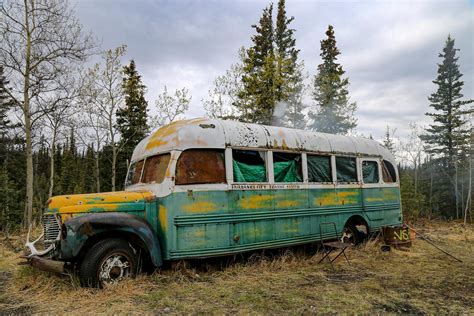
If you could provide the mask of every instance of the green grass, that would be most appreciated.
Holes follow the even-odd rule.
[[[444,255],[422,240],[417,239],[409,251],[380,252],[380,242],[371,241],[349,252],[350,266],[343,260],[337,260],[335,272],[326,264],[317,264],[322,254],[303,250],[284,251],[272,257],[256,255],[246,259],[240,259],[222,268],[223,260],[210,260],[181,264],[101,290],[79,288],[74,278],[57,276],[37,271],[27,267],[16,267],[17,255],[0,245],[0,272],[9,273],[10,277],[0,288],[0,311],[14,311],[15,306],[23,306],[33,312],[44,313],[72,312],[77,313],[117,313],[121,312],[146,313],[168,312],[175,313],[223,313],[256,314],[321,313],[437,313],[474,314],[474,308],[474,226],[463,227],[457,223],[433,222],[416,226],[442,247],[463,260],[461,264]]]

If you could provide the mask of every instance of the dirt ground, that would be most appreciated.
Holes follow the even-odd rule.
[[[342,259],[337,259],[334,272],[328,264],[317,264],[322,254],[306,248],[296,248],[255,254],[234,259],[209,260],[177,263],[172,268],[164,269],[101,290],[80,288],[76,279],[73,275],[58,276],[17,265],[23,236],[13,236],[11,242],[7,242],[0,232],[0,314],[23,313],[151,313],[236,313],[240,314],[283,313],[347,313],[474,314],[474,225],[463,226],[459,223],[434,221],[414,224],[416,228],[441,247],[461,259],[462,263],[457,262],[437,250],[423,240],[416,239],[409,251],[394,250],[382,253],[380,240],[372,240],[348,252],[350,266]]]

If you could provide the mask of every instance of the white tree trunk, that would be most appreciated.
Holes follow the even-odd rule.
[[[55,159],[54,157],[55,153],[56,135],[56,131],[54,128],[53,133],[53,137],[51,142],[50,155],[50,185],[48,195],[49,198],[51,198],[53,194],[54,184],[55,164]]]

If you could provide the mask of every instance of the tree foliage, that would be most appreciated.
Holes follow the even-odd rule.
[[[10,97],[8,91],[8,86],[9,82],[4,75],[4,67],[0,64],[0,137],[3,138],[3,134],[10,128],[12,124],[10,119],[8,117],[8,112],[13,106],[13,101]]]
[[[135,147],[142,139],[146,137],[149,131],[148,120],[148,104],[145,99],[146,87],[141,81],[141,77],[136,69],[135,63],[132,59],[128,65],[123,67],[123,76],[122,87],[125,98],[124,106],[117,109],[116,115],[117,119],[116,122],[118,131],[121,135],[120,142],[120,157],[117,169],[117,181],[119,184],[124,183],[129,161]]]
[[[463,100],[462,88],[465,83],[461,80],[462,74],[459,69],[457,51],[454,39],[448,36],[443,51],[439,56],[443,61],[438,65],[437,78],[432,82],[437,86],[437,90],[428,97],[432,111],[425,114],[434,120],[426,130],[426,134],[421,136],[427,145],[426,150],[437,161],[444,183],[438,186],[438,195],[442,197],[440,209],[448,215],[454,208],[456,217],[459,217],[463,201],[459,187],[459,178],[462,167],[467,165],[465,160],[472,159],[472,153],[468,150],[473,133],[472,128],[466,119],[467,115],[473,112],[472,107],[466,110],[465,105],[472,103],[474,100]]]
[[[241,116],[241,112],[239,109],[239,93],[243,88],[242,81],[241,81],[243,74],[243,61],[245,57],[245,48],[241,47],[238,52],[239,58],[239,62],[232,64],[225,74],[217,77],[213,82],[213,88],[208,91],[208,98],[202,100],[204,108],[208,117],[226,119],[237,119]]]
[[[121,136],[121,141],[128,147],[134,148],[136,144],[146,136],[149,129],[147,120],[148,118],[148,103],[145,99],[146,87],[141,81],[141,77],[136,70],[135,62],[131,60],[128,66],[123,66],[123,72],[124,76],[122,84],[122,88],[125,96],[125,102],[124,107],[117,109],[117,126]]]
[[[392,130],[387,124],[385,133],[384,135],[383,144],[391,153],[395,155],[395,144],[393,138],[395,132],[393,128]]]
[[[276,23],[274,27],[272,14],[273,8],[272,3],[264,9],[258,24],[252,26],[256,33],[252,38],[252,46],[245,51],[242,70],[242,87],[238,95],[240,101],[236,103],[239,110],[240,118],[243,121],[260,123],[270,125],[278,125],[295,126],[296,121],[300,122],[303,107],[302,100],[303,85],[302,64],[297,63],[299,51],[296,47],[294,35],[295,30],[290,27],[293,17],[287,17],[284,0],[279,0],[278,5]]]
[[[177,119],[187,111],[189,107],[191,100],[191,96],[189,96],[189,91],[185,88],[180,89],[176,89],[173,94],[168,93],[167,87],[165,86],[163,91],[158,97],[155,103],[158,113],[153,119],[153,123],[154,127],[158,127],[172,122]]]
[[[464,115],[469,113],[463,106],[474,102],[474,100],[463,100],[462,88],[464,83],[461,79],[462,75],[457,62],[459,58],[456,54],[458,50],[454,48],[455,40],[449,35],[442,52],[438,56],[443,59],[441,64],[438,65],[438,76],[433,82],[437,87],[437,91],[430,95],[428,99],[431,107],[434,111],[425,114],[433,119],[433,121],[426,130],[426,134],[422,136],[423,140],[428,144],[427,152],[441,159],[447,168],[452,170],[461,154],[466,147],[470,140],[472,132]]]
[[[264,9],[258,25],[252,25],[256,33],[251,39],[253,44],[246,52],[243,67],[243,73],[242,80],[243,88],[238,95],[240,100],[239,105],[239,109],[241,112],[241,120],[269,125],[271,122],[276,101],[275,84],[275,73],[274,34],[272,13],[273,9],[272,3]]]
[[[313,84],[313,99],[315,103],[315,107],[309,112],[309,117],[312,121],[309,126],[312,130],[336,134],[346,134],[357,126],[357,121],[354,115],[358,105],[354,102],[350,102],[349,94],[348,90],[349,82],[348,78],[342,78],[345,72],[337,61],[340,52],[337,46],[333,27],[329,24],[326,34],[327,38],[321,41],[321,51],[320,55],[323,61],[317,68],[317,73],[314,77]]]
[[[117,183],[116,176],[117,158],[120,151],[119,136],[119,132],[117,124],[117,110],[122,106],[124,99],[124,91],[122,85],[123,80],[122,75],[122,64],[121,60],[126,51],[126,44],[121,46],[107,50],[102,53],[102,63],[96,63],[93,67],[89,69],[85,77],[82,92],[82,102],[86,104],[87,110],[92,117],[93,124],[103,131],[106,138],[105,142],[109,146],[111,151],[110,162],[110,178],[111,190],[115,192]]]
[[[6,69],[11,76],[12,88],[8,93],[22,114],[21,122],[25,136],[26,154],[26,203],[24,224],[27,226],[31,223],[33,215],[34,190],[33,141],[36,125],[44,114],[49,111],[49,107],[43,108],[35,101],[59,88],[58,78],[64,72],[68,71],[71,64],[76,64],[84,62],[94,44],[90,36],[84,33],[81,25],[71,9],[68,1],[50,0],[28,1],[13,0],[0,3],[0,36],[2,45],[0,45],[0,62]]]

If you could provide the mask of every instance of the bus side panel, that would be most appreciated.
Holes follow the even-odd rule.
[[[205,257],[228,254],[257,249],[287,246],[320,240],[319,227],[320,222],[335,222],[339,234],[342,230],[346,221],[353,215],[363,216],[372,225],[364,214],[362,203],[362,188],[350,188],[338,189],[330,188],[323,189],[258,190],[206,191],[187,193],[176,193],[161,199],[168,212],[168,228],[164,236],[167,247],[166,259],[175,259],[191,257]],[[323,226],[322,238],[335,238],[333,226]],[[377,208],[382,204],[376,203]]]
[[[201,191],[175,193],[159,200],[158,204],[159,230],[160,240],[163,244],[165,259],[175,259],[191,257],[205,257],[228,254],[257,249],[286,246],[320,240],[319,224],[323,222],[335,222],[339,234],[347,220],[354,215],[360,215],[366,220],[372,231],[380,226],[397,224],[401,222],[399,191],[396,187],[377,188],[312,189],[264,190]],[[329,225],[323,225],[322,239],[335,237],[334,228]]]
[[[198,256],[201,249],[224,248],[229,246],[229,221],[225,216],[229,211],[227,191],[201,191],[199,192],[187,192],[173,193],[165,197],[158,199],[159,208],[159,230],[160,242],[162,242],[164,251],[163,255],[165,259],[173,259],[172,253],[178,249],[188,251],[193,251],[192,256]]]
[[[364,203],[364,212],[369,222],[369,226],[372,232],[383,226],[395,225],[399,225],[402,220],[401,216],[400,195],[399,187],[378,187],[376,188],[367,188],[363,189]]]
[[[342,231],[347,220],[354,215],[363,215],[362,208],[362,196],[360,188],[330,188],[326,189],[315,189],[309,190],[309,199],[310,207],[318,211],[313,219],[317,226],[316,231],[319,237],[320,223],[323,231],[322,238],[329,238],[334,235],[334,227],[331,223],[335,223],[338,234]]]

